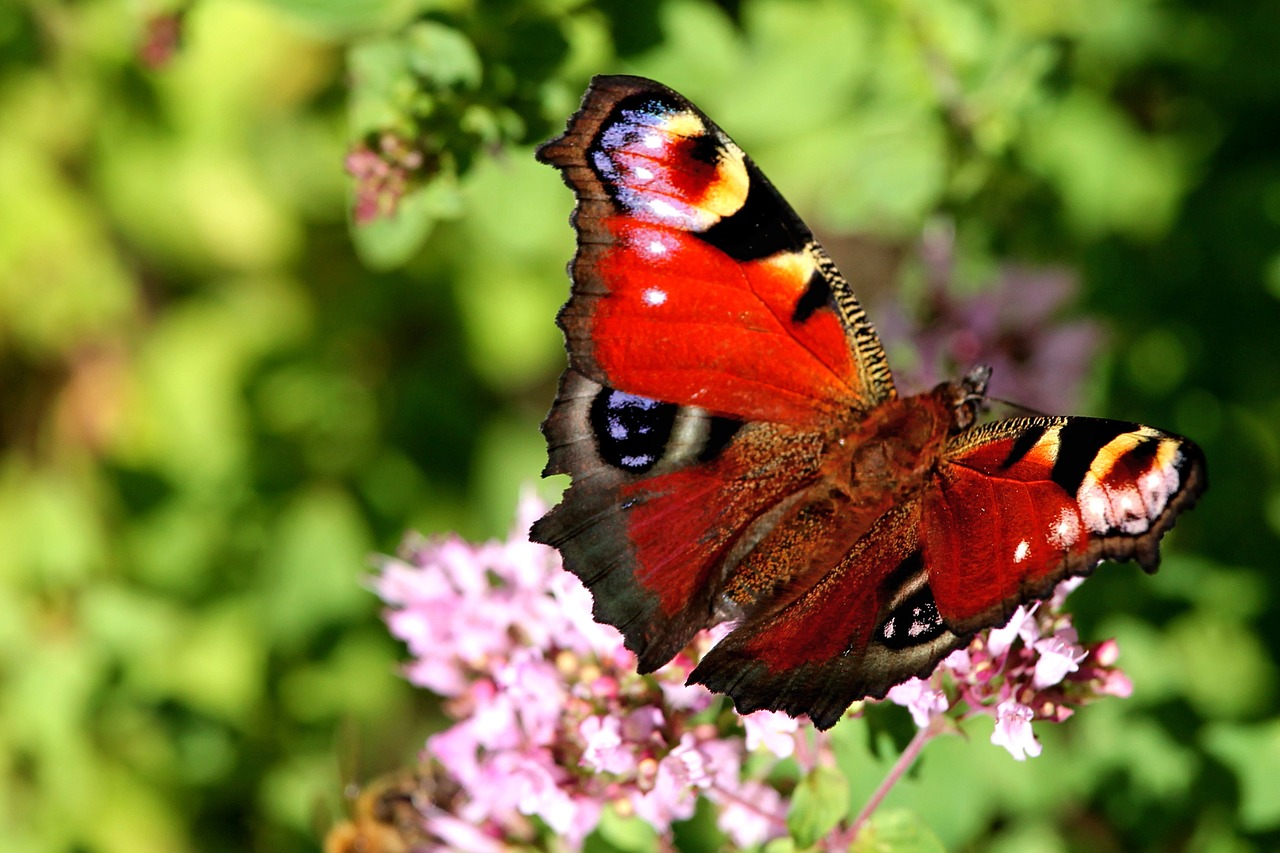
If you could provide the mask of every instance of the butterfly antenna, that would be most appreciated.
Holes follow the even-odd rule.
[[[990,396],[985,392],[993,369],[987,365],[978,365],[970,370],[962,382],[964,393],[963,403],[969,405],[975,413],[989,411],[993,405],[1002,406],[1012,411],[1032,416],[1046,416],[1047,413],[1028,406],[1001,398]]]
[[[1048,413],[1030,406],[1002,398],[992,397],[986,397],[988,403],[1005,407],[1016,412],[1030,416],[1048,416]]]

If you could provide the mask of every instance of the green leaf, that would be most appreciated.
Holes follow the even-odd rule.
[[[1234,770],[1240,785],[1240,818],[1244,828],[1251,832],[1266,832],[1280,828],[1280,797],[1276,796],[1276,780],[1280,778],[1280,722],[1274,722],[1248,727],[1220,725],[1209,728],[1204,740],[1207,749]]]
[[[942,853],[946,848],[917,814],[908,810],[891,810],[878,812],[859,833],[850,849],[850,853]]]
[[[398,268],[411,259],[421,248],[439,220],[456,218],[461,206],[461,196],[457,182],[452,176],[442,174],[433,178],[424,186],[405,195],[393,215],[381,217],[353,229],[354,243],[362,261],[373,270],[386,270]]]
[[[472,90],[479,86],[483,69],[481,60],[470,40],[457,30],[434,21],[427,20],[417,23],[407,31],[405,39],[409,66],[418,75],[433,85],[443,87],[454,86]]]
[[[623,817],[612,806],[602,811],[599,823],[585,844],[586,851],[597,851],[602,849],[627,853],[646,853],[657,848],[657,834],[652,826],[635,816]]]
[[[848,782],[839,770],[829,767],[818,767],[801,781],[794,792],[787,820],[788,830],[799,847],[810,847],[829,832],[847,812],[849,800]]]
[[[350,121],[352,132],[357,136],[391,128],[408,129],[407,107],[416,90],[403,47],[399,40],[388,37],[366,39],[353,45],[348,52],[348,65],[352,79],[350,103]]]
[[[794,840],[788,837],[775,839],[767,843],[763,849],[765,853],[796,853],[798,848]]]
[[[283,10],[308,26],[333,36],[366,32],[371,29],[392,25],[398,16],[413,11],[412,5],[404,0],[364,0],[355,4],[349,0],[269,0],[270,4]]]

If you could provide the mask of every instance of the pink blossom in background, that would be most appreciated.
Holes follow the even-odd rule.
[[[1035,642],[1034,649],[1039,655],[1035,665],[1033,685],[1038,688],[1045,688],[1059,683],[1070,673],[1078,671],[1080,663],[1087,653],[1077,643],[1077,633],[1074,628],[1068,625],[1060,629],[1051,636]]]
[[[934,687],[928,681],[918,678],[913,678],[890,689],[886,698],[896,704],[907,707],[917,727],[926,728],[935,716],[939,716],[948,710],[949,702],[944,691]]]
[[[939,222],[925,232],[918,246],[927,290],[911,312],[896,300],[876,306],[877,329],[886,343],[910,342],[917,359],[895,363],[895,377],[901,390],[920,391],[965,373],[975,365],[984,364],[993,368],[989,389],[990,396],[1047,413],[1064,413],[1076,408],[1079,389],[1103,339],[1102,327],[1091,319],[1063,319],[1078,287],[1075,275],[1064,269],[1008,265],[1000,267],[993,281],[980,288],[958,285],[954,226]]]
[[[776,837],[779,823],[785,821],[788,803],[776,789],[760,781],[746,780],[734,795],[722,795],[719,799],[722,809],[719,825],[739,848],[752,848]]]
[[[352,214],[356,224],[365,225],[380,218],[394,216],[402,199],[420,180],[427,158],[414,143],[390,131],[381,134],[370,144],[363,143],[350,150],[345,159],[345,169],[355,182],[355,198]]]
[[[766,711],[759,711],[742,717],[748,751],[754,751],[762,748],[779,758],[790,758],[796,751],[796,737],[801,725],[798,720],[780,712]]]
[[[1021,639],[1024,645],[1030,645],[1039,638],[1039,627],[1033,616],[1039,605],[1033,605],[1031,610],[1020,604],[1004,626],[990,630],[985,643],[986,650],[993,656],[998,657],[1006,654],[1016,640]]]

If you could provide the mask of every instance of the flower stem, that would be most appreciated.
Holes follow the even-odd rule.
[[[741,796],[737,793],[713,783],[710,788],[716,795],[716,799],[720,800],[721,804],[732,803],[760,817],[772,825],[781,834],[785,834],[787,827],[785,818],[778,814],[770,812],[760,807],[756,803]]]
[[[928,741],[943,730],[938,726],[936,717],[927,727],[919,729],[895,762],[893,766],[848,828],[829,839],[828,850],[847,850],[854,841],[863,826],[869,819],[892,788],[913,764]]]

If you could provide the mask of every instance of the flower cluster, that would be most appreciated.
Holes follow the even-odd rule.
[[[813,762],[814,742],[790,717],[765,711],[742,718],[716,712],[722,707],[705,688],[683,684],[699,656],[713,641],[709,631],[658,673],[641,677],[617,630],[591,620],[591,596],[576,578],[561,569],[557,552],[529,542],[524,532],[543,508],[533,499],[523,500],[513,536],[508,541],[474,546],[455,538],[411,544],[401,559],[387,560],[375,582],[378,594],[392,607],[386,617],[392,633],[406,643],[414,659],[406,670],[408,679],[446,698],[446,711],[458,722],[428,740],[427,753],[462,790],[447,810],[431,805],[423,810],[428,832],[447,850],[461,825],[472,828],[468,849],[502,849],[504,844],[530,844],[538,830],[533,815],[571,849],[577,849],[608,806],[623,815],[636,814],[661,832],[691,816],[700,795],[718,805],[718,823],[737,847],[749,847],[785,834],[786,800],[765,778],[782,758],[794,758],[802,769]]]
[[[348,153],[345,160],[345,169],[355,180],[355,199],[352,216],[357,224],[367,224],[379,218],[393,216],[400,201],[413,185],[426,162],[424,153],[402,137],[394,133],[384,131],[372,145],[363,142]]]
[[[890,690],[888,699],[909,709],[917,726],[923,730],[945,714],[957,718],[987,713],[996,719],[991,742],[1007,749],[1017,761],[1040,755],[1041,747],[1031,729],[1032,720],[1060,722],[1071,716],[1077,707],[1107,695],[1128,697],[1133,689],[1130,680],[1115,666],[1119,652],[1114,639],[1082,647],[1068,614],[1063,610],[1064,599],[1083,579],[1077,578],[1062,582],[1049,600],[1017,608],[1006,626],[977,635],[969,646],[949,655],[928,679],[913,679]]]
[[[435,778],[430,796],[416,798],[430,850],[498,851],[535,845],[549,832],[567,849],[578,849],[609,807],[621,816],[636,815],[665,835],[674,822],[692,817],[699,796],[715,804],[718,824],[738,850],[786,835],[787,794],[798,776],[832,760],[826,737],[784,715],[764,711],[740,718],[700,686],[685,686],[685,678],[724,629],[705,632],[661,671],[641,677],[617,630],[591,620],[591,596],[551,549],[529,542],[525,530],[544,507],[525,497],[510,539],[474,546],[455,537],[407,543],[401,558],[386,560],[375,581],[391,632],[406,643],[413,658],[405,671],[411,681],[440,695],[454,724],[427,742],[425,762]],[[901,776],[927,740],[965,717],[986,713],[996,719],[993,741],[1021,760],[1040,751],[1029,724],[1034,720],[1064,721],[1078,705],[1104,695],[1128,696],[1131,684],[1115,667],[1115,641],[1081,647],[1061,603],[1076,581],[1068,581],[1048,601],[1017,609],[1007,626],[978,635],[967,647],[950,655],[928,679],[913,679],[891,690],[888,699],[909,709],[921,732],[859,818],[833,837],[851,840],[886,790]]]

